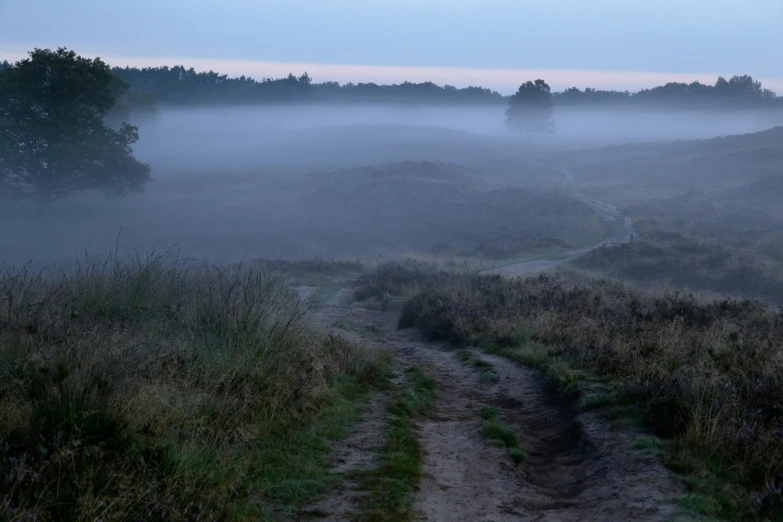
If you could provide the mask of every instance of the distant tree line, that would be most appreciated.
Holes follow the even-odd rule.
[[[416,105],[449,104],[502,104],[505,97],[489,89],[477,87],[458,88],[448,85],[440,86],[431,82],[417,83],[406,82],[394,85],[380,85],[373,83],[349,83],[342,85],[336,82],[314,83],[306,72],[298,77],[292,74],[280,79],[265,78],[259,81],[243,75],[235,79],[212,71],[200,72],[180,66],[172,67],[114,68],[113,71],[131,86],[131,92],[151,92],[159,103],[168,105],[241,104],[303,102],[396,103]]]
[[[394,104],[403,106],[440,105],[507,105],[512,96],[504,96],[488,88],[476,87],[457,88],[449,85],[440,86],[432,82],[381,85],[374,83],[349,83],[327,82],[317,83],[306,73],[296,76],[291,74],[283,78],[265,78],[258,80],[245,76],[232,78],[212,71],[202,73],[180,65],[175,67],[112,68],[112,72],[131,87],[118,101],[113,113],[119,122],[130,112],[154,111],[155,104],[172,106],[301,103]],[[553,92],[551,100],[554,107],[591,107],[596,106],[631,107],[650,106],[680,110],[691,109],[734,109],[776,107],[783,109],[783,99],[749,75],[737,75],[727,79],[720,76],[714,84],[669,82],[664,85],[634,92],[571,87],[561,92]],[[5,61],[0,63],[0,71],[14,66]]]
[[[581,90],[574,87],[553,94],[553,103],[557,106],[594,106],[598,105],[631,106],[664,106],[679,109],[691,108],[695,109],[706,108],[752,108],[777,106],[783,108],[783,97],[779,97],[771,90],[763,87],[761,83],[748,75],[736,75],[727,80],[722,76],[718,78],[714,85],[703,84],[697,81],[690,83],[669,82],[664,85],[636,92],[589,89]]]
[[[458,88],[448,85],[441,86],[431,82],[382,85],[371,83],[354,83],[340,84],[336,82],[315,83],[307,73],[297,76],[290,74],[286,78],[256,80],[245,76],[233,78],[212,71],[200,72],[180,66],[172,67],[116,68],[112,70],[131,86],[131,95],[168,105],[241,104],[299,102],[370,103],[413,105],[502,105],[508,103],[509,98],[487,88],[475,87]],[[738,108],[768,106],[783,106],[783,99],[749,75],[736,75],[727,80],[720,76],[714,85],[672,82],[638,92],[571,88],[553,94],[553,106],[641,106],[645,105],[666,106],[677,109],[692,108]]]

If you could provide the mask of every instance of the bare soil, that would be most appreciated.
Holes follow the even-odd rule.
[[[423,474],[415,500],[416,519],[430,521],[546,521],[671,520],[677,517],[676,506],[667,500],[683,494],[682,487],[655,458],[632,449],[633,435],[593,413],[577,413],[547,395],[537,371],[513,364],[505,359],[475,352],[476,356],[492,364],[500,378],[498,383],[481,382],[476,373],[455,359],[453,348],[443,343],[427,343],[413,330],[396,330],[399,309],[382,312],[358,308],[342,308],[331,305],[319,312],[326,323],[331,324],[338,319],[348,319],[383,335],[383,347],[391,350],[398,364],[403,367],[415,366],[434,380],[437,397],[434,410],[418,422],[418,434],[424,451]],[[334,450],[343,463],[334,465],[336,473],[351,468],[374,466],[382,428],[381,408],[373,406],[372,411],[354,435]],[[504,449],[490,444],[481,433],[483,421],[478,414],[483,406],[495,406],[500,412],[501,419],[515,430],[528,457],[522,464],[515,464]],[[327,520],[346,520],[356,511],[359,493],[351,491],[349,486],[318,505],[318,509]]]

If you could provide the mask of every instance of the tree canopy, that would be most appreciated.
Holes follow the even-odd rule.
[[[177,105],[208,105],[301,102],[427,104],[499,104],[503,102],[503,96],[493,90],[477,87],[458,88],[448,85],[440,86],[431,82],[417,83],[406,82],[396,85],[380,85],[373,83],[349,83],[342,85],[336,82],[315,83],[306,72],[298,76],[290,74],[286,77],[277,79],[265,78],[258,80],[244,76],[233,78],[214,72],[197,72],[192,68],[186,69],[183,65],[174,67],[114,68],[113,72],[130,84],[131,91],[151,93],[160,104]]]
[[[113,72],[132,86],[129,94],[146,101],[137,105],[149,108],[151,100],[166,105],[205,105],[291,103],[359,103],[392,104],[408,106],[425,105],[503,105],[509,100],[494,90],[480,87],[457,88],[449,85],[440,86],[432,82],[392,84],[317,82],[306,73],[296,76],[292,74],[279,79],[265,78],[258,80],[245,76],[233,78],[212,71],[201,72],[179,65],[174,67],[114,68]],[[553,93],[552,102],[554,106],[625,106],[629,107],[650,106],[678,109],[721,109],[767,107],[783,107],[783,99],[748,75],[739,75],[726,79],[720,76],[714,86],[695,82],[688,84],[674,82],[636,92],[574,87]],[[137,106],[133,100],[127,99],[132,108]]]
[[[736,109],[764,107],[783,107],[783,97],[778,97],[772,90],[764,88],[761,83],[748,75],[736,75],[728,79],[719,76],[714,85],[703,84],[697,81],[690,83],[669,82],[664,85],[642,90],[637,92],[600,90],[589,88],[583,90],[573,87],[554,94],[554,104],[558,106],[589,106],[593,105],[640,106],[653,106],[680,109],[719,109],[723,108]]]
[[[552,93],[549,85],[542,78],[534,81],[528,81],[521,85],[516,94],[509,98],[505,124],[511,129],[529,135],[533,133],[553,133],[556,127],[553,117]]]
[[[124,122],[113,129],[107,125],[105,118],[128,87],[126,83],[112,73],[110,67],[100,60],[83,58],[64,48],[58,50],[36,49],[26,58],[0,71],[0,194],[14,198],[35,200],[42,212],[54,201],[81,190],[98,190],[111,197],[124,195],[130,192],[140,192],[150,179],[149,167],[134,159],[131,147],[138,139],[138,129]]]

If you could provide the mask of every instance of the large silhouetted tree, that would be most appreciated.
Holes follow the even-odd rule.
[[[549,86],[542,78],[534,81],[529,81],[521,85],[516,94],[509,98],[505,124],[510,128],[529,136],[533,133],[550,133],[555,131],[555,123],[553,117],[553,111],[552,94]]]
[[[53,201],[83,190],[99,190],[107,196],[121,196],[131,192],[140,192],[150,179],[150,168],[134,158],[131,147],[138,139],[137,128],[125,123],[111,129],[104,119],[118,99],[128,88],[101,59],[86,59],[64,48],[56,50],[36,49],[29,53],[30,57],[0,71],[0,193],[14,198],[35,200],[41,212],[45,212]]]

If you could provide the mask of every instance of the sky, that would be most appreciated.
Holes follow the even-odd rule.
[[[307,71],[317,81],[394,83],[426,80],[458,86],[479,85],[509,93],[526,80],[542,77],[556,89],[573,86],[637,90],[671,81],[701,81],[713,84],[718,75],[750,74],[783,95],[783,0],[215,0],[0,0],[0,59],[17,60],[34,47],[68,47],[85,56],[98,56],[114,66],[182,65],[239,76],[274,77]]]

